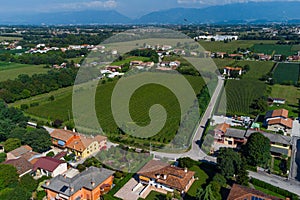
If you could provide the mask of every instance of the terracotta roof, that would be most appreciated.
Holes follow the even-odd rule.
[[[63,161],[55,158],[49,157],[43,157],[39,158],[37,162],[34,165],[33,170],[36,171],[38,169],[42,169],[46,170],[50,172],[52,172],[61,164],[65,162]]]
[[[32,151],[31,152],[27,152],[22,155],[22,157],[29,161],[30,159],[37,155],[39,155],[39,153]]]
[[[9,152],[10,153],[16,157],[19,157],[26,153],[30,152],[31,150],[32,152],[32,148],[31,147],[27,145],[24,145],[20,147]]]
[[[219,124],[215,129],[216,130],[221,130],[224,134],[226,132],[229,127],[230,129],[230,125],[225,123],[221,123],[223,124]]]
[[[22,157],[21,157],[17,159],[13,159],[5,161],[4,164],[8,164],[12,165],[17,169],[17,173],[20,175],[25,173],[31,170],[33,166],[33,165],[24,158]]]
[[[53,158],[60,159],[64,157],[66,154],[67,156],[67,152],[65,151],[63,151],[59,153],[54,156]]]
[[[169,165],[160,161],[152,160],[151,159],[138,173],[138,174],[149,178],[155,179],[157,183],[160,183],[168,186],[174,188],[181,190],[185,190],[185,188],[196,172],[190,171],[185,172],[184,169]],[[158,179],[157,175],[161,175]],[[164,175],[166,175],[166,179],[164,179]]]
[[[280,109],[278,110],[274,110],[272,114],[272,117],[281,117],[288,118],[288,110],[284,109]]]
[[[253,197],[263,198],[265,200],[283,200],[283,199],[276,197],[265,194],[262,192],[254,189],[239,185],[235,184],[232,187],[232,188],[227,199],[228,200],[235,200],[246,199],[250,199]]]
[[[95,137],[91,136],[87,136],[79,134],[78,133],[77,137],[73,137],[75,138],[67,145],[68,148],[73,149],[77,151],[82,152],[88,147],[95,141],[100,142],[107,139],[105,136],[102,136],[98,135]]]
[[[238,68],[230,67],[226,66],[225,68],[229,70],[233,70],[238,71],[242,70],[242,68]]]
[[[293,123],[292,119],[287,118],[289,119],[275,118],[277,119],[272,119],[268,121],[268,125],[272,125],[279,124],[291,129],[293,127]]]
[[[75,135],[77,134],[73,132],[68,130],[60,129],[56,129],[49,135],[53,138],[60,139],[58,140],[66,141],[70,139]]]

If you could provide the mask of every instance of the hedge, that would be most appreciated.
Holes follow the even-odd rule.
[[[292,200],[299,200],[298,195],[295,194],[288,191],[272,185],[259,180],[254,178],[251,178],[250,183],[251,183],[257,186],[264,188],[281,195],[285,197],[289,197]]]

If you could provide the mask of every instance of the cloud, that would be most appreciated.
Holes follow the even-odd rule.
[[[117,6],[117,2],[114,0],[108,0],[106,1],[93,1],[83,2],[65,3],[57,4],[57,7],[62,8],[68,10],[76,10],[93,9],[103,9],[116,8]]]

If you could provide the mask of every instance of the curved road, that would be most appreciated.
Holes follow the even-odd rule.
[[[212,96],[209,104],[198,126],[192,140],[192,145],[190,151],[183,153],[168,153],[155,151],[151,151],[151,154],[159,158],[163,157],[167,158],[171,160],[175,160],[182,157],[189,157],[195,160],[205,160],[216,163],[216,158],[214,157],[209,156],[203,152],[199,145],[197,144],[198,142],[202,137],[203,131],[204,133],[204,128],[207,122],[211,117],[213,113],[216,103],[224,85],[224,81],[222,77],[218,77],[218,83],[216,88]]]

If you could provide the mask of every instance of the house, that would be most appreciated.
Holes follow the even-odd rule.
[[[234,71],[238,71],[238,74],[241,75],[242,75],[242,71],[243,69],[242,68],[238,68],[237,66],[237,68],[226,66],[224,69],[224,70],[223,74],[226,75],[231,76],[231,72]]]
[[[116,72],[121,70],[122,68],[122,66],[108,66],[107,65],[106,70],[108,70],[112,72]]]
[[[195,180],[194,177],[195,172],[187,170],[186,168],[184,169],[167,164],[160,161],[155,160],[151,160],[138,172],[137,173],[139,178],[139,182],[144,185],[148,187],[154,187],[165,191],[172,192],[176,189],[182,193],[186,193],[189,189]]]
[[[246,143],[247,140],[245,136],[246,131],[244,130],[229,128],[225,131],[224,138],[223,140],[224,144],[232,148],[237,148],[238,146],[243,144]]]
[[[246,143],[251,134],[255,132],[259,132],[269,139],[270,140],[271,148],[271,154],[274,156],[278,156],[285,155],[289,157],[291,156],[292,148],[292,139],[291,137],[278,134],[268,133],[260,131],[254,130],[244,130],[228,128],[225,134],[224,133],[224,138],[223,140],[225,145],[231,148],[239,148],[241,145]]]
[[[100,151],[101,150],[106,149],[107,142],[107,138],[103,136],[98,135],[94,137],[81,135],[82,134],[77,134],[70,143],[66,146],[70,153],[71,152],[75,154],[75,155],[78,159],[82,158],[86,158],[93,154],[94,154]]]
[[[214,130],[214,136],[215,140],[217,140],[219,142],[223,142],[223,137],[226,132],[229,127],[230,129],[230,125],[225,123],[221,123],[223,124],[219,124]]]
[[[173,69],[178,69],[176,68],[180,67],[181,62],[176,60],[177,61],[171,61],[169,64],[169,66]]]
[[[268,100],[271,104],[281,104],[281,105],[285,104],[286,100],[282,98],[275,98],[269,97]]]
[[[144,61],[139,61],[135,60],[130,62],[130,66],[138,66],[144,63],[142,62]]]
[[[113,182],[113,177],[114,171],[103,168],[89,167],[84,171],[71,178],[66,177],[68,176],[59,175],[53,178],[41,186],[44,188],[47,194],[47,200],[57,199],[74,200],[81,199],[98,200],[102,195],[106,193],[111,189]]]
[[[225,52],[217,52],[215,56],[217,58],[224,58],[226,54],[227,56],[227,53]]]
[[[29,161],[28,162],[25,158],[21,157],[20,158],[8,160],[3,163],[3,164],[7,164],[12,165],[17,169],[17,173],[19,174],[19,177],[21,177],[25,175],[26,174],[30,173],[32,170],[33,166]]]
[[[95,136],[88,136],[75,132],[67,130],[61,129],[56,129],[49,135],[51,136],[53,145],[57,146],[61,148],[66,148],[70,153],[74,153],[77,158],[77,159],[89,157],[91,155],[103,149],[106,149],[107,139],[106,137],[98,135],[94,137]]]
[[[33,169],[35,176],[39,177],[42,176],[49,176],[54,177],[67,171],[67,163],[61,160],[55,158],[49,157],[40,157],[33,166]]]
[[[266,194],[260,191],[247,187],[236,184],[233,184],[233,185],[228,196],[227,200],[283,200],[283,199],[269,195]]]
[[[284,109],[280,109],[278,110],[268,111],[265,116],[264,122],[264,126],[267,127],[268,130],[276,132],[281,131],[283,131],[285,135],[290,135],[292,131],[293,124],[293,120],[289,118],[288,117],[288,110]]]
[[[282,55],[280,54],[275,55],[273,57],[274,61],[281,61],[282,59]]]
[[[11,151],[6,154],[7,158],[7,160],[16,159],[22,157],[29,161],[35,157],[39,156],[40,154],[37,153],[31,150],[33,149],[31,147],[27,145],[24,145],[20,147]]]

